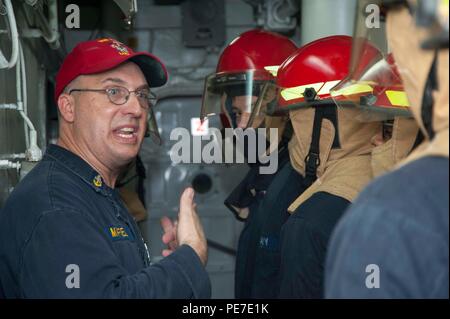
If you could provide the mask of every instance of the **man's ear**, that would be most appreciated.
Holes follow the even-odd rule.
[[[58,107],[60,115],[66,122],[73,123],[75,115],[75,102],[73,96],[72,96],[68,94],[64,93],[59,96],[58,101]]]

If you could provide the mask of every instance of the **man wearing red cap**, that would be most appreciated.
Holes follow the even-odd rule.
[[[120,173],[137,155],[149,123],[149,130],[159,139],[152,109],[156,99],[150,88],[164,85],[167,80],[167,71],[159,59],[148,53],[134,51],[114,39],[100,39],[81,43],[67,56],[56,78],[55,98],[58,105],[60,124],[60,136],[57,145],[50,145],[44,158],[14,190],[0,214],[0,294],[9,298],[210,298],[210,282],[204,267],[207,260],[206,240],[193,203],[194,191],[189,188],[181,195],[178,225],[165,221],[163,240],[169,246],[163,253],[165,257],[160,263],[151,264],[148,253],[135,221],[128,212],[114,187]]]

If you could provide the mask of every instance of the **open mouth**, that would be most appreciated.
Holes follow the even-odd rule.
[[[138,132],[138,128],[134,126],[123,126],[114,130],[113,131],[114,136],[120,141],[126,143],[135,143],[137,140]]]

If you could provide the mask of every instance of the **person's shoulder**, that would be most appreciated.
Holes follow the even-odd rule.
[[[41,216],[43,212],[51,210],[52,206],[48,193],[48,185],[46,181],[50,172],[52,164],[45,161],[41,161],[19,182],[7,199],[0,211],[0,241],[13,238],[19,238],[23,241],[29,233],[30,233]]]
[[[394,203],[399,203],[407,206],[416,205],[420,202],[428,206],[436,201],[440,203],[446,198],[438,195],[445,194],[448,202],[448,191],[449,185],[448,181],[449,173],[449,162],[448,158],[440,157],[432,157],[430,156],[414,161],[376,179],[362,192],[360,197],[369,200],[386,203],[386,205],[391,205]],[[398,199],[408,199],[401,201]]]
[[[346,225],[355,224],[366,225],[372,222],[377,223],[379,227],[383,224],[400,224],[406,221],[434,229],[448,225],[449,186],[448,179],[449,173],[448,158],[438,157],[426,157],[405,165],[372,181],[361,193],[351,206],[346,217]]]
[[[82,182],[80,178],[55,161],[49,160],[44,159],[35,166],[17,185],[8,198],[2,210],[4,214],[13,214],[20,219],[24,217],[29,218],[33,215],[39,215],[46,211],[58,210],[62,207],[70,208],[72,206],[77,207],[77,199],[81,197],[76,194],[85,191],[86,185]]]
[[[448,180],[449,166],[449,159],[445,157],[431,156],[427,156],[409,163],[392,172],[381,177],[380,181],[384,180],[392,182],[399,178],[401,178],[406,181],[411,181],[418,182],[416,188],[426,189],[431,184],[436,184]]]
[[[48,178],[53,163],[45,161],[41,161],[18,183],[6,201],[3,211],[8,210],[21,211],[21,207],[33,206],[37,208],[42,206],[45,210],[50,208],[50,203],[48,200]]]

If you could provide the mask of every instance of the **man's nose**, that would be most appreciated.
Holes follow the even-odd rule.
[[[238,120],[237,127],[240,128],[244,129],[246,128],[250,118],[250,114],[243,112]]]
[[[136,117],[140,117],[144,111],[144,109],[139,100],[137,96],[133,93],[131,93],[129,97],[127,102],[123,105],[123,109],[122,111],[126,114],[131,114]]]

